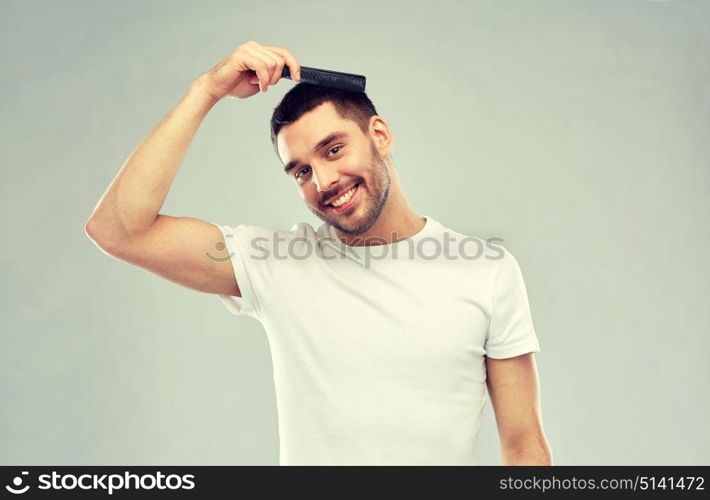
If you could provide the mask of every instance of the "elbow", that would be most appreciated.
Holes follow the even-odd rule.
[[[107,253],[112,254],[112,247],[115,246],[111,243],[111,239],[106,235],[108,234],[103,225],[98,221],[90,217],[84,226],[84,232],[88,238],[102,250]]]
[[[503,465],[553,465],[552,453],[548,442],[543,433],[531,433],[526,436],[522,436],[518,439],[513,440],[502,443],[502,453]]]
[[[88,218],[90,219],[85,223],[84,227],[84,231],[87,237],[97,244],[101,243],[103,239],[101,231],[101,227],[100,223],[96,221],[92,218]]]
[[[89,220],[85,223],[84,228],[84,232],[89,239],[97,243],[97,230],[95,221],[89,217]]]
[[[84,227],[84,231],[87,236],[88,237],[93,240],[95,240],[95,224],[94,222],[90,217],[89,220],[85,223]]]

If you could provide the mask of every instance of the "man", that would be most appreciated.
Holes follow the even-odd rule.
[[[197,127],[215,103],[228,96],[244,99],[277,83],[286,64],[298,82],[300,65],[288,49],[251,42],[245,43],[196,81],[178,104],[130,156],[97,205],[85,228],[88,235],[105,252],[184,286],[217,295],[233,314],[247,314],[262,322],[270,342],[279,415],[281,465],[383,465],[472,465],[487,389],[491,397],[500,434],[503,464],[538,465],[551,464],[551,454],[542,428],[537,373],[533,353],[539,352],[521,272],[516,260],[503,246],[491,247],[481,240],[452,231],[430,216],[420,216],[409,206],[392,161],[393,135],[366,95],[299,83],[287,93],[271,117],[272,140],[288,177],[294,182],[308,209],[324,222],[318,229],[301,222],[286,232],[244,223],[232,227],[158,213]]]

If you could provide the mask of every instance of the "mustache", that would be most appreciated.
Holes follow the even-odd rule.
[[[351,184],[345,185],[332,190],[325,194],[321,199],[321,205],[326,206],[325,200],[330,199],[342,192],[346,187],[351,186],[360,185],[362,182],[362,180],[358,180]]]

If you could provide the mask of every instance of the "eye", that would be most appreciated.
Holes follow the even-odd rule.
[[[300,174],[308,169],[310,167],[305,167],[299,171],[296,175],[295,178],[298,179],[300,178]]]
[[[309,167],[304,167],[295,174],[295,179],[298,180],[303,176],[301,175],[304,171],[308,171]],[[344,146],[340,145],[332,148],[328,151],[328,154],[334,152],[336,152],[333,154],[335,154]]]

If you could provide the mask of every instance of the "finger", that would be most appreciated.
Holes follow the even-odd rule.
[[[264,69],[263,72],[264,76],[257,71],[259,78],[259,85],[262,92],[266,92],[271,84],[271,81],[278,65],[278,62],[271,53],[262,49],[261,46],[253,46],[249,48],[249,52],[254,58],[254,60],[260,61]]]
[[[259,86],[259,78],[257,74],[253,70],[249,69],[248,72],[249,72],[249,76],[248,81],[250,84]]]
[[[261,57],[257,56],[252,56],[248,64],[251,69],[255,72],[258,78],[258,82],[259,88],[262,93],[265,93],[268,85],[269,77],[268,67],[265,61]]]
[[[261,51],[264,55],[274,62],[275,65],[273,67],[269,66],[270,76],[269,85],[273,85],[277,83],[281,77],[283,68],[285,64],[284,59],[277,53],[266,48],[262,47],[258,47],[257,50]]]
[[[259,81],[259,86],[262,93],[266,93],[271,77],[272,70],[269,68],[274,66],[275,62],[254,47],[248,49],[248,66],[257,74]]]
[[[287,67],[288,66],[293,79],[297,81],[301,81],[301,66],[297,59],[293,55],[289,49],[283,47],[273,46],[266,46],[264,47],[275,52],[281,55],[286,62]]]

